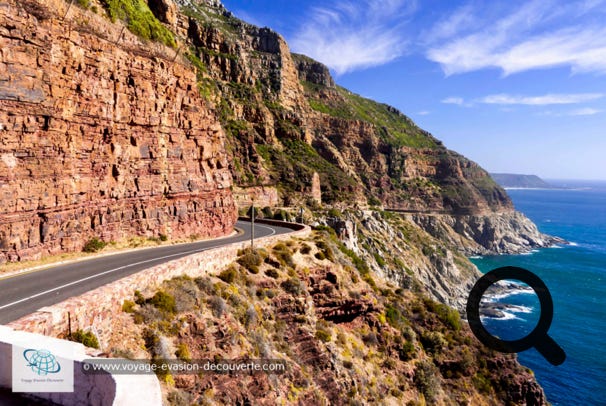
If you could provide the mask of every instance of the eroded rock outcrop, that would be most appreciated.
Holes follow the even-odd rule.
[[[494,213],[482,215],[464,215],[458,216],[433,214],[416,214],[411,217],[414,221],[435,237],[443,241],[447,241],[454,246],[460,247],[460,251],[468,255],[484,255],[524,253],[536,248],[548,247],[560,243],[567,243],[563,239],[543,234],[537,229],[536,225],[521,213],[513,210],[499,213]]]
[[[189,65],[174,59],[175,51],[152,44],[145,45],[127,31],[120,36],[122,26],[74,6],[70,11],[69,22],[59,20],[68,6],[65,2],[49,0],[36,2],[38,12],[34,13],[28,4],[12,1],[0,5],[0,192],[3,200],[0,209],[0,261],[34,258],[44,254],[78,250],[91,236],[113,241],[134,234],[150,236],[221,236],[231,231],[237,216],[230,190],[232,180],[224,147],[224,133],[219,123],[199,94],[195,74]]]

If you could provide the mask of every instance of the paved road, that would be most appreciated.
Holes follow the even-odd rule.
[[[145,249],[86,260],[54,267],[47,269],[0,279],[0,324],[4,324],[34,312],[42,307],[51,305],[81,294],[147,268],[198,252],[236,242],[250,240],[250,223],[238,221],[237,227],[245,232],[232,237],[186,244]],[[260,224],[255,224],[255,237],[259,237],[292,232],[292,229],[270,225]]]

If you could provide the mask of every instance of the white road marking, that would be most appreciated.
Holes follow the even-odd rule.
[[[175,256],[200,252],[213,248],[221,247],[220,246],[193,250],[188,251],[155,258],[126,265],[106,271],[59,286],[21,299],[4,305],[0,306],[0,310],[7,308],[32,299],[79,283],[121,270],[134,266],[162,259],[170,258]],[[270,234],[264,237],[275,235],[276,230],[270,227],[259,225],[255,226],[271,230]]]
[[[30,296],[11,303],[0,306],[0,310],[46,294],[89,280],[101,276],[115,272],[121,270],[134,266],[158,260],[186,254],[205,251],[210,248],[203,248],[205,249],[200,249],[183,252],[155,258],[130,264],[126,265],[106,271],[62,285]]]

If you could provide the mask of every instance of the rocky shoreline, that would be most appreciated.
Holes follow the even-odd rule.
[[[460,249],[466,256],[485,255],[518,254],[527,253],[534,249],[545,248],[560,244],[569,244],[562,238],[541,233],[533,222],[521,213],[513,210],[505,212],[476,215],[454,215],[416,214],[411,216],[412,220],[433,236],[440,239],[444,239]]]

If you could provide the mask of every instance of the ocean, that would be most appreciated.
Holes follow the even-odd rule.
[[[551,181],[556,185],[571,187],[573,189],[532,190],[528,189],[507,190],[516,208],[534,221],[542,232],[564,238],[572,244],[536,250],[526,255],[508,255],[472,258],[472,262],[484,273],[495,268],[508,265],[525,268],[538,275],[548,287],[554,302],[554,315],[549,334],[566,352],[567,359],[561,366],[552,366],[533,348],[518,354],[521,364],[533,370],[538,381],[544,388],[548,401],[555,405],[606,405],[606,182],[588,181]],[[500,318],[483,318],[484,325],[492,333],[509,340],[519,338],[533,329],[539,316],[540,306],[534,292],[526,290],[520,294],[491,299],[516,306],[508,308]]]

